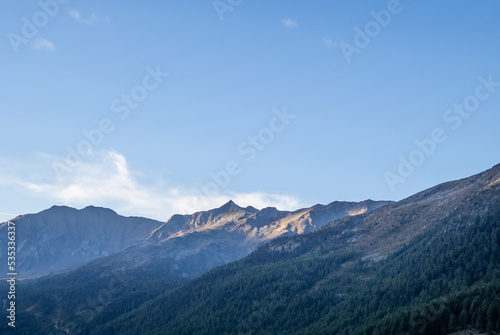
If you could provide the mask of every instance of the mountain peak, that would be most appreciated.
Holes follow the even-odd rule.
[[[231,200],[228,201],[228,202],[218,209],[225,211],[230,211],[242,209],[238,205]]]
[[[248,206],[245,209],[247,212],[256,213],[260,211],[256,208],[252,206]]]
[[[81,211],[88,212],[106,213],[111,214],[117,214],[114,210],[107,208],[90,205],[82,209]]]
[[[75,212],[78,210],[74,208],[67,206],[62,206],[54,205],[48,209],[42,211],[39,213],[52,213],[50,214],[57,213],[66,213]]]

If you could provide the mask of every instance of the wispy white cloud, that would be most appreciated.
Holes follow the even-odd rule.
[[[44,38],[38,38],[32,43],[32,47],[37,50],[46,51],[55,51],[55,47],[53,43],[48,40]]]
[[[77,21],[80,21],[81,19],[81,13],[80,11],[75,9],[76,10],[70,10],[69,9],[68,14]]]
[[[295,20],[288,18],[290,19],[284,19],[282,20],[282,24],[283,24],[285,28],[293,28],[298,27],[298,22]]]
[[[84,20],[84,23],[88,25],[92,25],[97,21],[97,17],[93,12],[88,19]]]
[[[241,206],[251,206],[262,208],[270,206],[285,210],[296,209],[299,205],[299,200],[292,196],[259,192],[240,193],[234,192],[228,192],[206,196],[197,189],[191,188],[166,186],[159,182],[150,183],[142,178],[142,174],[131,170],[124,156],[114,151],[100,151],[89,155],[87,160],[71,170],[62,179],[58,179],[50,168],[50,161],[60,160],[60,157],[42,156],[46,161],[44,172],[37,165],[32,168],[37,170],[31,175],[29,166],[12,166],[9,177],[2,180],[19,185],[30,194],[50,200],[56,203],[80,208],[89,205],[109,207],[124,215],[137,215],[166,220],[173,214],[186,214],[218,207],[231,199]],[[16,175],[14,171],[20,171],[24,176]],[[0,175],[6,175],[0,171]]]
[[[82,22],[86,24],[87,25],[92,25],[99,21],[99,20],[98,16],[94,13],[90,14],[90,16],[86,17],[87,18],[83,17],[81,11],[77,10],[78,9],[68,10],[68,14],[74,19],[78,22]],[[106,15],[101,19],[108,23],[110,22],[110,18]]]
[[[252,206],[260,209],[267,207],[275,207],[281,210],[294,210],[298,209],[301,205],[298,199],[292,196],[286,195],[275,194],[271,194],[260,192],[255,192],[253,193],[246,193],[240,194],[234,193],[231,197],[234,202],[243,207]]]
[[[334,45],[334,43],[331,39],[324,37],[322,40],[322,41],[325,45],[330,46]]]

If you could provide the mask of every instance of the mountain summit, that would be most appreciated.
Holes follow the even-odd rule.
[[[77,267],[96,259],[118,252],[138,243],[149,232],[163,223],[151,219],[132,217],[124,217],[109,209],[90,206],[80,210],[64,206],[54,206],[37,214],[30,214],[19,216],[11,221],[16,223],[17,267],[20,278],[38,277],[53,272],[58,272]],[[7,226],[4,222],[0,227],[0,245],[7,246]],[[2,247],[0,251],[0,272],[6,274],[6,249]]]

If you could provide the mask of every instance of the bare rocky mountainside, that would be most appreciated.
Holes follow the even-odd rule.
[[[12,220],[16,225],[18,251],[17,256],[17,267],[20,279],[34,278],[53,273],[58,273],[73,269],[106,256],[114,255],[123,267],[130,268],[145,264],[159,258],[166,259],[185,277],[200,274],[215,266],[224,264],[247,255],[264,242],[279,236],[298,234],[311,231],[339,218],[367,212],[389,203],[368,200],[360,203],[346,202],[335,202],[329,205],[320,205],[292,212],[280,211],[274,208],[266,208],[260,211],[252,207],[242,208],[231,201],[220,208],[190,215],[175,215],[166,222],[162,222],[140,217],[123,217],[109,209],[90,206],[80,210],[63,206],[56,206],[36,214],[22,215]],[[7,227],[4,222],[0,227],[0,277],[7,273],[6,247],[7,243]]]

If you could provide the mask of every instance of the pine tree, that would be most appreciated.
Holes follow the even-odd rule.
[[[450,316],[449,324],[448,325],[448,329],[451,331],[455,330],[457,327],[457,321],[455,315],[452,313]]]
[[[459,316],[459,320],[460,324],[462,327],[466,327],[468,325],[469,321],[469,317],[467,309],[468,308],[464,308],[461,312]]]

